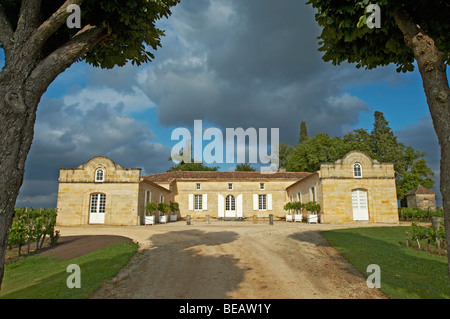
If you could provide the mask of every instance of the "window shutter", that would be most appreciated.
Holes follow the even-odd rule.
[[[243,217],[243,195],[241,194],[237,196],[237,201],[236,205],[237,211],[237,217]]]
[[[189,210],[194,210],[194,196],[193,194],[189,194],[188,197],[189,202],[188,207]]]
[[[202,197],[202,206],[203,210],[207,210],[207,194],[203,194]]]
[[[272,210],[272,194],[267,194],[267,210]]]
[[[223,217],[225,216],[224,211],[224,197],[222,195],[218,194],[218,217],[221,218],[219,217]]]
[[[259,206],[258,199],[258,194],[253,194],[253,210],[258,210]]]

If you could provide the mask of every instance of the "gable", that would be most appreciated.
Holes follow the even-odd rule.
[[[103,183],[140,182],[140,173],[141,169],[126,169],[121,166],[116,164],[109,158],[102,156],[98,156],[93,158],[92,158],[84,164],[79,166],[76,168],[61,168],[59,180],[60,183],[96,183],[96,171],[100,169],[103,170]]]

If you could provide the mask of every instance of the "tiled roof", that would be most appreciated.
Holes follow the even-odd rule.
[[[312,173],[304,172],[279,172],[268,174],[259,172],[237,171],[173,171],[169,172],[143,176],[144,179],[153,182],[169,182],[175,180],[268,180],[291,179],[301,179],[310,175]]]
[[[423,194],[435,194],[435,192],[420,185],[415,188],[407,193],[406,196],[410,195]]]

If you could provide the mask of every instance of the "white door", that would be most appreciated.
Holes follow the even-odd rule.
[[[367,191],[363,190],[353,190],[352,193],[353,218],[356,221],[365,221],[369,220],[368,208],[367,197]]]
[[[228,195],[225,200],[225,217],[229,217],[233,218],[236,217],[236,201],[234,196],[230,195]]]
[[[93,194],[91,195],[90,208],[90,212],[89,223],[92,224],[104,224],[105,216],[105,211],[106,195],[104,194]]]

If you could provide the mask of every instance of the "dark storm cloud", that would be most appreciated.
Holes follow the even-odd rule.
[[[343,85],[349,81],[370,81],[370,77],[379,78],[396,78],[391,69],[379,69],[369,75],[351,65],[343,65],[338,68],[322,61],[317,42],[320,30],[315,21],[313,9],[300,1],[290,0],[279,2],[264,0],[253,1],[231,0],[204,0],[183,3],[175,9],[169,21],[162,26],[166,29],[166,37],[154,63],[145,72],[145,78],[141,83],[141,88],[158,107],[158,117],[162,124],[191,126],[195,118],[209,121],[220,127],[279,127],[282,141],[295,141],[298,136],[298,128],[301,121],[306,121],[312,134],[324,131],[332,135],[341,135],[358,123],[358,114],[369,110],[368,105],[360,99],[345,93]]]

